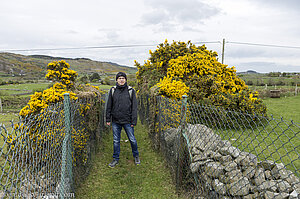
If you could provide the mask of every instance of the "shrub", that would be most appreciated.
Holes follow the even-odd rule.
[[[262,104],[262,100],[258,98],[258,93],[250,90],[243,80],[236,75],[236,71],[234,67],[229,67],[218,62],[217,53],[209,50],[204,45],[197,47],[189,41],[186,43],[173,41],[172,45],[166,41],[162,44],[153,52],[150,51],[150,58],[142,65],[136,62],[134,63],[138,68],[137,76],[139,92],[149,92],[149,88],[157,84],[160,89],[160,94],[170,97],[180,99],[183,93],[187,93],[190,100],[198,102],[204,101],[217,106],[245,111],[249,113],[257,113],[266,114],[266,107]]]
[[[9,138],[10,147],[16,150],[14,143],[18,143],[21,140],[29,137],[32,142],[29,150],[23,153],[35,153],[38,149],[43,150],[43,147],[46,147],[47,143],[51,140],[51,147],[57,147],[61,146],[61,139],[65,136],[64,124],[63,120],[48,121],[51,114],[56,114],[56,116],[64,116],[64,110],[62,109],[53,110],[53,106],[50,111],[46,109],[52,105],[62,103],[64,99],[64,93],[69,93],[71,100],[83,99],[75,103],[80,103],[78,111],[82,117],[88,118],[81,121],[81,129],[71,129],[71,135],[73,142],[73,160],[78,164],[85,164],[88,156],[87,141],[89,140],[90,132],[94,130],[99,122],[93,120],[98,119],[96,109],[101,99],[101,92],[98,87],[87,85],[76,85],[75,82],[77,76],[77,72],[69,69],[69,64],[62,60],[63,61],[48,63],[46,78],[55,81],[53,86],[41,92],[35,92],[31,97],[28,103],[19,113],[23,120],[20,125],[15,126],[16,131],[25,132],[19,136]],[[36,158],[34,161],[40,164],[53,158],[51,155],[46,153],[41,155],[33,155],[32,158]],[[96,124],[89,124],[90,121]],[[62,129],[57,129],[58,127],[62,127]],[[46,131],[42,128],[49,129]],[[20,144],[19,147],[23,147]]]

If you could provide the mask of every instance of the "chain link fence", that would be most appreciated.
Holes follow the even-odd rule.
[[[0,131],[1,137],[0,144],[1,148],[0,153],[1,172],[0,181],[0,198],[71,198],[75,197],[75,189],[80,183],[81,179],[85,177],[88,173],[92,156],[96,149],[96,145],[99,141],[105,129],[103,117],[103,102],[94,102],[88,99],[82,98],[79,100],[71,101],[66,93],[64,102],[55,104],[48,107],[41,113],[29,116],[16,123],[12,123],[11,127],[0,126]],[[98,103],[93,105],[96,114],[92,115],[87,111],[83,114],[87,107],[91,107],[91,103]],[[87,126],[92,122],[97,128],[93,130]]]
[[[180,101],[162,97],[152,97],[145,95],[139,95],[139,115],[142,123],[148,124],[150,135],[156,148],[160,150],[165,157],[174,179],[178,191],[187,193],[193,198],[300,198],[300,186],[299,175],[300,161],[299,157],[300,151],[300,124],[292,121],[288,122],[283,120],[244,113],[196,103],[186,102],[186,98]]]

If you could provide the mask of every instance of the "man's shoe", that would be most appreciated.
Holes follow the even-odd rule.
[[[114,168],[117,164],[118,166],[118,160],[112,159],[114,160],[110,163],[109,164],[108,166],[111,168]]]
[[[135,159],[135,163],[136,165],[140,165],[141,162],[140,161],[139,156],[136,156]]]

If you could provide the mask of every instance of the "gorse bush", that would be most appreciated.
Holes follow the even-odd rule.
[[[173,79],[169,77],[164,77],[164,78],[160,80],[161,81],[157,84],[158,88],[159,86],[160,92],[163,96],[164,94],[169,97],[173,99],[179,99],[183,96],[181,95],[187,95],[189,89],[182,81],[178,81]]]
[[[51,80],[62,83],[62,84],[68,86],[66,87],[70,88],[75,85],[74,84],[75,79],[79,76],[78,75],[76,71],[69,69],[70,67],[70,65],[63,60],[59,61],[55,61],[48,64],[47,69],[46,79]]]
[[[258,93],[250,90],[242,79],[237,76],[235,68],[219,63],[216,52],[207,50],[206,45],[196,46],[189,41],[187,43],[183,42],[174,42],[170,45],[167,40],[163,43],[153,52],[150,51],[150,58],[142,65],[137,62],[134,62],[138,69],[137,76],[139,93],[147,93],[151,87],[156,86],[159,88],[159,94],[175,99],[181,99],[182,95],[187,94],[191,101],[207,103],[215,106],[219,106],[230,109],[233,109],[249,113],[266,114],[266,106],[262,104],[262,100],[258,98]]]
[[[41,112],[51,104],[53,104],[63,100],[63,95],[68,92],[70,95],[70,99],[75,100],[77,99],[76,94],[71,90],[74,90],[74,83],[78,75],[77,72],[69,69],[70,65],[63,60],[59,61],[55,61],[48,64],[47,69],[47,73],[45,77],[46,79],[54,81],[55,83],[53,86],[41,92],[35,92],[31,97],[28,103],[19,113],[23,118],[30,114],[36,114]]]
[[[10,136],[7,142],[11,144],[7,147],[18,150],[29,143],[20,144],[20,140],[30,140],[31,147],[23,153],[34,154],[38,151],[44,151],[44,153],[39,155],[32,155],[31,157],[36,159],[33,161],[39,164],[43,164],[47,161],[52,159],[54,154],[49,154],[45,147],[49,147],[49,141],[50,143],[50,147],[60,148],[62,144],[62,140],[65,136],[64,113],[64,109],[62,107],[65,93],[69,93],[70,99],[72,103],[79,103],[78,107],[76,111],[81,118],[80,125],[75,127],[71,126],[71,135],[73,146],[73,150],[72,154],[74,163],[83,165],[87,163],[88,154],[87,143],[89,139],[91,132],[95,130],[99,121],[94,121],[99,119],[98,114],[99,105],[103,91],[100,91],[99,88],[91,85],[79,85],[75,84],[77,76],[77,72],[69,69],[70,65],[63,60],[49,63],[47,69],[46,79],[51,80],[55,83],[53,86],[41,92],[34,92],[26,106],[21,110],[19,114],[23,118],[22,123],[15,126],[15,130],[20,134],[14,137]],[[52,106],[58,104],[62,104],[59,106]],[[48,110],[49,106],[52,109]]]

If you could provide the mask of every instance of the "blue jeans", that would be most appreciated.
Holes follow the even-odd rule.
[[[113,146],[114,150],[113,157],[114,159],[119,160],[120,150],[120,143],[121,133],[122,127],[123,127],[131,144],[132,151],[133,157],[139,156],[138,148],[136,139],[134,135],[134,127],[131,127],[131,124],[119,124],[112,122],[113,138]]]

